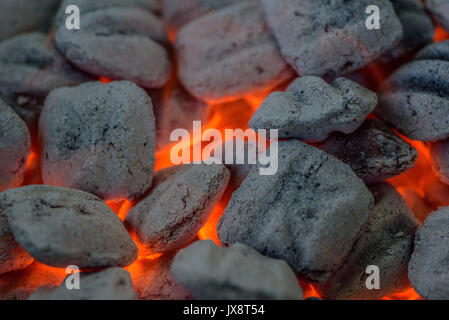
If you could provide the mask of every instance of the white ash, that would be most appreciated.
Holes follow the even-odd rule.
[[[117,267],[113,267],[96,273],[80,273],[80,278],[79,289],[68,289],[66,285],[67,277],[60,286],[56,288],[42,287],[38,288],[29,298],[29,300],[133,300],[137,299],[137,294],[134,290],[132,281],[129,272],[123,269]],[[68,277],[74,277],[72,275]]]
[[[52,39],[45,34],[36,32],[37,33],[28,33],[19,35],[10,39],[0,42],[0,97],[8,104],[24,119],[28,126],[33,127],[36,123],[40,113],[45,97],[49,91],[55,88],[66,86],[73,86],[89,80],[89,77],[72,67],[57,51],[54,47]]]
[[[157,14],[161,12],[162,8],[162,4],[160,0],[94,0],[96,1],[88,0],[62,0],[56,15],[55,20],[55,24],[57,27],[64,24],[68,16],[65,12],[67,6],[72,5],[76,5],[80,10],[81,14],[83,14],[107,8],[112,7],[133,7],[141,9]]]
[[[426,6],[435,16],[437,20],[442,26],[445,30],[449,32],[449,1],[447,0],[426,0]]]
[[[211,241],[198,241],[177,253],[173,261],[171,272],[176,280],[191,291],[198,299],[217,300],[299,300],[303,299],[303,292],[292,269],[283,261],[265,257],[253,249],[242,244],[236,244],[228,248],[220,248]]]
[[[382,55],[380,59],[385,62],[393,59],[406,58],[408,55],[413,54],[424,46],[433,42],[435,26],[431,17],[426,10],[421,0],[390,0],[399,19],[403,27],[404,36],[398,45],[388,52]]]
[[[75,188],[94,194],[105,200],[125,199],[134,199],[142,196],[151,185],[155,160],[155,122],[152,110],[152,103],[146,92],[133,83],[125,81],[107,83],[89,82],[73,88],[62,88],[54,90],[48,95],[40,118],[39,127],[41,144],[42,174],[45,184]]]
[[[416,219],[404,200],[392,185],[385,183],[380,183],[369,187],[375,198],[375,205],[366,223],[362,228],[354,246],[340,268],[333,274],[329,281],[318,287],[324,298],[333,300],[350,299],[374,300],[408,288],[407,266],[413,249],[414,234],[418,226]],[[375,290],[367,290],[366,283],[368,275],[365,268],[370,265],[379,266],[381,283],[380,288]]]
[[[249,125],[253,130],[264,129],[279,129],[279,138],[296,138],[311,141],[323,141],[333,132],[342,132],[348,134],[360,127],[367,115],[373,111],[377,104],[377,94],[346,78],[339,78],[330,84],[318,77],[312,76],[306,76],[297,79],[289,86],[286,92],[276,92],[271,94],[263,103],[250,120]]]
[[[227,245],[239,242],[254,248],[264,255],[285,260],[292,267],[294,271],[308,280],[324,283],[337,268],[349,252],[362,226],[366,221],[372,208],[373,198],[361,179],[356,176],[349,166],[320,150],[301,142],[292,140],[279,142],[279,167],[276,175],[268,176],[259,175],[258,165],[253,167],[248,176],[233,196],[217,226],[218,234],[222,243]]]
[[[418,156],[417,151],[413,147],[396,135],[393,130],[380,120],[368,119],[359,129],[349,135],[335,134],[323,143],[320,148],[344,162],[350,165],[354,172],[367,183],[371,183],[383,181],[398,175],[412,168]]]
[[[82,26],[80,30],[69,30],[63,25],[57,29],[55,41],[56,47],[69,61],[82,70],[95,75],[120,80],[130,80],[145,88],[159,88],[164,86],[168,81],[171,71],[171,64],[167,50],[162,46],[168,42],[163,23],[160,19],[149,12],[133,7],[109,7],[103,9],[83,14]]]
[[[33,259],[16,241],[11,231],[8,226],[8,221],[6,215],[0,211],[0,274],[1,274],[27,267],[31,262],[32,264]]]
[[[250,0],[163,0],[163,16],[165,20],[171,28],[178,29],[190,22],[204,15],[209,14],[226,7],[246,1],[252,1]]]
[[[258,1],[246,1],[243,3],[234,5],[197,19],[184,26],[179,32],[175,46],[177,52],[179,67],[179,77],[184,86],[197,98],[210,102],[225,102],[241,98],[245,95],[266,89],[273,88],[287,80],[294,74],[282,58],[274,40],[269,33]]]
[[[441,180],[447,184],[449,184],[449,139],[446,140],[430,143],[429,146],[430,153],[434,170],[437,174]]]
[[[52,18],[56,12],[60,0],[1,0],[0,20],[2,25],[0,29],[0,41],[11,37],[21,33],[33,31],[47,31],[50,26]]]
[[[440,60],[449,61],[449,40],[445,40],[447,41],[436,42],[428,45],[419,52],[416,57],[417,60]]]
[[[278,42],[283,56],[300,75],[336,76],[359,69],[370,62],[391,49],[403,38],[403,28],[389,0],[338,0],[334,1],[322,0],[262,0],[269,26]],[[381,10],[381,29],[368,30],[366,26],[366,8],[370,5],[377,5]]]
[[[154,186],[149,195],[135,206],[129,213],[126,219],[127,224],[135,231],[140,241],[150,253],[168,252],[183,247],[191,241],[206,222],[222,195],[229,180],[229,172],[224,165],[192,164],[172,167],[159,172],[155,175]]]
[[[137,258],[137,247],[120,220],[109,207],[96,196],[77,190],[41,185],[36,186],[29,186],[8,190],[0,194],[0,209],[7,218],[9,227],[16,241],[35,259],[50,266],[59,267],[66,267],[70,265],[76,265],[81,268],[95,267],[124,266],[129,264]]]
[[[447,111],[449,108],[449,87],[447,81],[449,74],[449,61],[437,60],[417,60],[400,67],[383,85],[379,97],[379,105],[374,112],[387,122],[396,128],[411,139],[425,141],[434,141],[449,138],[449,114]]]
[[[22,120],[13,110],[0,99],[0,176],[0,192],[1,192],[9,188],[19,187],[23,181],[25,167],[30,151],[31,144],[30,137],[26,124]]]
[[[170,272],[170,268],[172,264],[174,253],[167,253],[155,259],[141,259],[133,265],[133,282],[139,297],[139,299],[146,300],[193,300],[194,298],[191,292],[180,285],[173,277]]]
[[[421,297],[432,300],[449,300],[449,266],[448,262],[449,252],[449,207],[444,207],[432,213],[425,221],[423,225],[418,229],[415,240],[414,250],[409,265],[409,278],[414,288]]]

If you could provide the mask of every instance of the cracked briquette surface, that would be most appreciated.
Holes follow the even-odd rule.
[[[151,100],[143,89],[128,81],[107,83],[89,82],[74,88],[62,88],[54,90],[48,95],[40,118],[39,127],[41,146],[42,172],[44,183],[54,185],[79,189],[96,195],[103,199],[133,199],[142,195],[151,186],[155,160],[155,123]]]
[[[0,194],[0,210],[7,218],[9,227],[16,241],[35,259],[50,266],[65,268],[70,265],[75,265],[81,268],[117,266],[125,266],[133,262],[137,257],[137,248],[131,237],[120,220],[108,206],[96,196],[78,190],[42,185],[29,186],[8,190]]]
[[[435,141],[449,138],[449,61],[437,60],[416,60],[402,66],[394,73],[390,77],[382,86],[379,96],[379,105],[375,111],[377,115],[411,139],[425,141]]]
[[[286,92],[274,92],[267,98],[249,121],[249,125],[253,130],[266,129],[278,129],[280,138],[296,138],[309,141],[323,141],[333,132],[342,132],[348,134],[356,130],[363,122],[368,114],[372,112],[377,104],[377,94],[346,78],[339,78],[329,84],[321,78],[313,76],[306,76],[297,79],[289,86]]]
[[[83,14],[82,26],[81,30],[68,30],[65,25],[59,26],[55,36],[55,46],[70,62],[82,70],[95,75],[118,80],[129,80],[145,88],[159,88],[164,86],[168,81],[171,71],[171,63],[168,52],[164,46],[168,41],[166,36],[163,22],[157,17],[151,13],[134,7],[109,7]]]
[[[262,10],[258,1],[245,1],[204,16],[197,19],[186,25],[179,31],[175,45],[179,66],[179,77],[185,88],[198,98],[210,102],[225,102],[238,99],[248,94],[275,87],[293,76],[293,71],[283,59],[273,38],[268,31],[268,27],[265,22]]]
[[[332,272],[336,270],[344,258],[349,252],[362,226],[366,221],[372,208],[373,198],[361,179],[356,176],[349,166],[320,150],[299,141],[279,141],[279,167],[276,174],[269,176],[259,176],[259,165],[254,166],[240,187],[233,195],[217,226],[219,238],[223,244],[228,245],[239,242],[254,248],[264,255],[285,260],[298,274],[310,280],[320,282],[326,281]]]
[[[127,224],[135,231],[140,241],[150,253],[168,252],[183,247],[193,239],[201,228],[205,224],[227,186],[230,174],[227,168],[223,165],[190,164],[169,168],[159,172],[155,175],[154,186],[149,195],[139,203],[131,210],[126,219]]]
[[[334,134],[319,147],[344,162],[350,165],[354,172],[367,183],[371,183],[383,181],[400,174],[413,167],[418,155],[417,151],[412,146],[402,139],[387,125],[380,120],[374,119],[368,119],[359,129],[349,135],[339,134]]]
[[[330,280],[318,287],[324,298],[333,300],[352,299],[374,300],[408,288],[407,266],[413,249],[413,242],[418,223],[404,200],[392,185],[385,183],[379,183],[369,187],[374,196],[375,202],[374,207],[366,223],[362,228],[356,242],[340,268],[331,276]],[[367,290],[366,281],[370,274],[365,271],[369,265],[379,266],[380,288],[376,290]]]
[[[389,0],[264,0],[262,2],[268,23],[280,47],[282,54],[288,63],[301,75],[335,76],[356,70],[393,48],[403,38],[403,28]],[[381,25],[380,29],[369,30],[366,26],[367,15],[366,8],[370,5],[377,5],[381,11]]]

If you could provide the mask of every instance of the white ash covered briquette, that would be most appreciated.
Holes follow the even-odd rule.
[[[228,7],[195,20],[183,27],[179,32],[175,46],[177,52],[179,67],[179,77],[184,86],[195,96],[200,99],[211,102],[223,102],[241,98],[248,94],[275,87],[293,76],[293,71],[283,59],[269,31],[264,19],[262,10],[258,1],[245,1],[245,2]]]
[[[223,165],[190,164],[172,167],[159,172],[155,175],[154,186],[148,196],[140,202],[131,210],[126,218],[127,223],[137,234],[139,240],[150,253],[166,252],[181,248],[189,243],[207,221],[212,211],[226,188],[230,175],[228,169]]]
[[[445,30],[449,32],[449,1],[447,0],[426,0],[425,3],[426,3],[426,7],[433,13],[438,21],[442,26]]]
[[[338,0],[334,1],[322,0],[262,0],[269,26],[279,44],[283,56],[296,70],[301,75],[334,76],[357,70],[391,49],[400,41],[403,35],[402,25],[396,14],[392,5],[389,0]],[[381,11],[380,29],[369,30],[366,26],[367,15],[366,8],[370,5],[377,5]]]
[[[227,248],[221,248],[209,240],[195,242],[175,255],[171,269],[171,273],[176,280],[191,291],[197,299],[216,300],[303,300],[303,292],[293,271],[284,261],[263,256],[253,249],[239,243]]]
[[[177,29],[194,20],[206,14],[212,13],[228,6],[247,1],[253,1],[251,0],[163,0],[163,17],[170,27]]]
[[[38,288],[29,298],[29,300],[133,300],[137,299],[137,294],[134,290],[132,281],[129,272],[123,269],[117,267],[113,267],[102,271],[93,273],[81,273],[80,275],[79,289],[67,289],[66,280],[57,288],[43,287]],[[73,278],[73,275],[68,276]]]
[[[10,189],[0,194],[0,210],[7,218],[9,228],[13,234],[16,241],[35,259],[50,266],[59,267],[66,267],[70,265],[75,265],[81,268],[117,266],[124,266],[133,262],[137,257],[137,247],[120,220],[108,206],[96,196],[78,190],[42,185],[28,186],[15,189]]]
[[[7,105],[0,99],[0,184],[0,192],[1,192],[9,188],[19,187],[23,181],[25,167],[31,147],[30,137],[27,126],[19,116]]]
[[[388,183],[380,183],[372,185],[369,189],[373,193],[375,201],[374,207],[366,223],[362,228],[356,242],[340,268],[331,276],[330,280],[318,287],[325,299],[339,300],[344,299],[379,299],[385,296],[408,288],[407,266],[413,249],[414,236],[418,223],[404,200],[394,187]],[[375,290],[367,290],[366,281],[369,275],[366,270],[369,265],[379,266],[380,276],[380,288]]]
[[[55,88],[66,86],[73,86],[89,80],[89,77],[72,67],[57,51],[54,47],[52,38],[42,33],[30,33],[22,34],[7,40],[0,42],[0,97],[16,111],[24,120],[31,127],[36,124],[39,115],[45,98],[49,91]]]
[[[41,145],[42,175],[45,184],[75,188],[94,194],[105,200],[132,199],[142,196],[151,185],[155,160],[155,123],[151,100],[143,89],[128,81],[120,81],[107,84],[96,82],[89,82],[73,88],[62,88],[54,90],[48,95],[40,118],[39,127]]]
[[[430,153],[434,170],[444,183],[449,184],[449,139],[445,140],[436,142],[429,144]]]
[[[449,40],[445,40],[447,41],[436,42],[428,45],[424,48],[417,54],[416,59],[421,60],[440,60],[449,61]]]
[[[339,78],[330,84],[318,77],[312,76],[306,76],[297,79],[289,86],[286,92],[276,92],[271,94],[263,103],[250,120],[249,125],[253,130],[264,129],[279,129],[279,138],[296,138],[311,141],[323,141],[333,132],[342,132],[348,134],[360,127],[367,115],[373,111],[377,104],[377,94],[346,78]]]
[[[373,204],[373,197],[361,179],[356,176],[349,166],[320,150],[299,141],[279,141],[279,167],[276,174],[269,176],[258,175],[260,165],[254,166],[240,187],[233,195],[217,226],[218,234],[222,243],[227,245],[239,242],[254,248],[264,255],[285,260],[296,272],[308,280],[324,283],[337,268],[349,252],[362,226],[367,220]]]
[[[33,259],[16,241],[13,235],[8,226],[8,223],[6,215],[0,211],[0,274],[20,269],[27,267],[31,262],[32,264]]]
[[[56,47],[69,61],[82,70],[95,75],[120,80],[130,80],[145,88],[159,88],[164,86],[168,81],[171,71],[171,64],[169,55],[164,45],[168,43],[163,23],[159,18],[147,11],[133,7],[116,7],[113,6],[87,13],[83,15],[81,30],[68,30],[65,25],[59,26],[56,33],[55,40]]]
[[[156,121],[156,151],[176,142],[170,141],[170,137],[173,130],[180,128],[188,129],[192,127],[193,121],[199,121],[206,122],[208,115],[208,105],[202,101],[198,100],[187,92],[177,80],[174,85],[169,85],[164,88],[162,92],[150,93],[153,102]]]
[[[68,14],[65,13],[67,7],[71,5],[76,5],[80,10],[81,15],[90,12],[110,7],[134,7],[142,9],[157,14],[161,13],[162,6],[162,2],[159,0],[94,0],[96,1],[88,0],[58,0],[62,2],[61,3],[55,17],[55,25],[58,26],[65,24]]]
[[[403,37],[399,44],[389,51],[381,56],[381,61],[387,61],[392,59],[405,58],[407,54],[412,54],[427,44],[433,42],[435,25],[434,24],[431,17],[426,10],[421,0],[390,0],[399,19],[403,27]],[[379,9],[382,15],[382,8]]]
[[[415,240],[414,249],[409,265],[409,277],[412,285],[419,295],[427,299],[436,300],[449,300],[449,265],[448,261],[449,253],[449,207],[444,207],[432,213],[425,221],[423,225],[417,231]]]
[[[139,299],[146,300],[193,300],[194,298],[191,292],[190,292],[179,284],[173,277],[170,272],[170,268],[172,263],[175,252],[167,253],[157,258],[143,259],[138,260],[132,267],[133,282],[135,288],[138,293]]]
[[[0,29],[0,41],[21,33],[32,31],[46,31],[50,26],[53,17],[58,7],[60,0],[2,0],[0,7],[0,19],[2,27]]]
[[[344,162],[350,165],[354,172],[367,183],[371,183],[383,181],[400,174],[413,167],[418,155],[417,151],[410,145],[399,137],[393,130],[380,120],[368,119],[359,129],[349,135],[339,134],[334,134],[320,146],[320,148]]]
[[[400,68],[383,84],[379,97],[379,105],[375,111],[377,115],[396,128],[411,139],[425,141],[435,141],[445,139],[449,137],[449,86],[449,61],[437,60],[417,60],[404,65]]]

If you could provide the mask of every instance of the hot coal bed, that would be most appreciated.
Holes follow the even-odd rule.
[[[317,299],[449,299],[449,40],[449,0],[209,0],[1,0],[0,7],[0,299],[8,299]],[[277,171],[272,175],[260,175],[261,164],[174,164],[171,158],[174,143],[170,137],[175,129],[192,130],[192,124],[201,121],[204,129],[276,130],[279,136]],[[188,138],[187,149],[206,148],[206,142]],[[76,9],[80,9],[80,28],[76,29]],[[235,147],[226,140],[224,149]]]

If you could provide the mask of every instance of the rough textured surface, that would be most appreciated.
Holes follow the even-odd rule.
[[[404,35],[400,43],[387,53],[382,55],[382,60],[397,59],[405,55],[412,54],[427,44],[433,42],[434,32],[435,27],[431,17],[426,11],[421,0],[390,0],[399,19],[403,27],[403,31]],[[380,8],[382,14],[382,7],[381,9]]]
[[[449,138],[448,140],[442,141],[437,142],[429,144],[430,152],[432,160],[433,167],[435,171],[443,182],[449,185]]]
[[[323,143],[320,148],[344,162],[350,165],[354,172],[367,183],[380,182],[402,173],[413,167],[418,155],[417,151],[410,145],[395,134],[395,132],[380,120],[368,119],[360,128],[350,135],[335,134]]]
[[[163,46],[167,41],[163,24],[161,20],[149,12],[133,7],[111,7],[83,14],[81,30],[68,30],[64,25],[59,27],[56,33],[55,43],[59,51],[74,65],[87,72],[99,76],[115,79],[132,81],[145,88],[156,88],[163,87],[169,78],[171,70],[171,63],[166,50]]]
[[[63,267],[70,265],[76,265],[81,268],[88,267],[99,267],[128,265],[137,258],[137,248],[133,241],[120,220],[108,206],[97,197],[81,191],[70,189],[40,185],[8,190],[0,194],[0,209],[7,218],[9,227],[17,242],[35,259],[50,266]]]
[[[23,182],[23,175],[26,163],[31,148],[30,136],[26,125],[14,111],[0,99],[0,184],[0,192],[1,192],[9,188],[17,187]]]
[[[42,286],[58,286],[67,275],[64,269],[52,268],[35,261],[29,267],[19,270],[10,272],[0,275],[0,300],[25,300],[38,288]]]
[[[272,259],[261,255],[253,249],[241,244],[236,244],[228,248],[219,248],[211,240],[199,241],[180,251],[175,257],[171,269],[174,278],[183,285],[192,291],[195,296],[200,299],[217,300],[298,300],[303,298],[303,293],[294,273],[284,261]]]
[[[412,284],[415,289],[422,297],[433,300],[438,299],[445,300],[449,300],[449,266],[448,262],[449,252],[449,207],[444,207],[433,213],[426,219],[424,223],[418,230],[415,241],[415,247],[409,265],[409,277]]]
[[[39,127],[41,143],[42,173],[45,184],[75,188],[94,194],[103,199],[130,199],[140,197],[151,185],[153,175],[155,140],[155,126],[151,100],[145,92],[134,84],[126,81],[108,83],[90,82],[74,88],[62,88],[54,90],[48,95],[40,118]]]
[[[174,280],[170,272],[170,268],[172,264],[174,253],[167,253],[156,259],[142,259],[138,261],[130,267],[130,271],[133,277],[133,282],[139,297],[139,299],[148,300],[190,300],[194,299],[193,295]]]
[[[356,130],[363,122],[368,114],[372,112],[377,104],[377,97],[375,93],[346,78],[338,78],[331,85],[319,77],[307,76],[296,79],[289,87],[286,92],[275,92],[268,97],[250,120],[249,125],[253,130],[264,129],[279,129],[279,138],[297,138],[312,141],[323,141],[333,132],[337,131],[348,134]]]
[[[389,0],[338,0],[334,1],[324,0],[262,0],[269,25],[279,44],[284,57],[295,69],[301,75],[333,76],[357,70],[390,49],[401,40],[403,33],[402,26]],[[365,10],[370,5],[377,5],[381,11],[381,27],[377,30],[368,30],[365,24],[367,17]]]
[[[28,266],[33,260],[31,256],[16,242],[13,235],[8,226],[7,216],[0,210],[0,274],[24,268]]]
[[[162,0],[94,0],[96,1],[88,0],[62,0],[55,18],[55,24],[59,26],[66,22],[65,21],[67,16],[65,10],[68,5],[75,5],[79,7],[81,13],[83,14],[103,9],[110,7],[134,7],[146,10],[150,12],[160,13],[162,6]]]
[[[137,298],[137,295],[133,288],[133,284],[129,272],[121,268],[113,267],[97,273],[81,273],[80,278],[80,285],[79,290],[71,290],[67,289],[66,284],[67,278],[58,288],[53,288],[43,287],[39,288],[30,296],[29,300],[133,300]]]
[[[416,59],[421,60],[440,60],[449,61],[449,40],[445,40],[447,41],[437,42],[430,44],[424,48],[417,54]]]
[[[403,198],[392,185],[385,183],[380,183],[369,187],[375,198],[375,204],[366,224],[364,225],[354,246],[340,268],[332,275],[331,279],[319,288],[324,298],[335,300],[348,299],[378,299],[408,287],[407,267],[413,248],[414,235],[418,224]],[[367,275],[366,268],[370,265],[377,265],[380,270],[380,290],[367,290],[366,285]]]
[[[263,17],[263,13],[258,1],[245,1],[245,3],[237,4],[202,17],[190,23],[180,30],[175,46],[177,52],[179,67],[179,77],[184,86],[195,96],[200,99],[212,102],[221,102],[238,99],[247,94],[274,87],[290,78],[293,73],[281,56],[274,40],[269,33]]]
[[[279,167],[277,173],[271,176],[260,176],[258,169],[259,165],[253,167],[248,176],[233,196],[217,226],[219,237],[223,244],[242,243],[254,248],[264,255],[285,260],[299,274],[309,280],[321,282],[326,281],[330,275],[339,265],[350,250],[362,225],[366,222],[374,200],[363,182],[352,171],[349,166],[320,150],[301,142],[292,140],[279,142]]]
[[[42,33],[29,33],[20,35],[0,43],[0,97],[18,113],[31,128],[36,123],[42,107],[43,101],[50,90],[64,86],[73,86],[89,80],[87,76],[74,69],[56,50],[53,45],[53,40]]]
[[[0,30],[0,41],[20,33],[37,30],[46,31],[50,24],[53,16],[55,13],[60,0],[1,0],[0,21],[2,22],[2,26]]]
[[[426,0],[426,5],[429,10],[433,13],[438,21],[442,26],[445,30],[449,32],[449,1],[447,0]]]
[[[172,167],[159,172],[155,175],[154,187],[149,195],[134,207],[127,216],[126,221],[136,233],[140,241],[150,253],[166,252],[181,248],[193,239],[201,228],[207,221],[211,213],[224,191],[229,180],[229,172],[224,165],[191,164]]]
[[[218,10],[226,7],[232,5],[246,1],[252,1],[250,0],[163,0],[163,13],[164,19],[171,28],[179,28],[201,16],[210,13],[212,13]]]
[[[379,98],[379,105],[375,112],[386,121],[410,138],[414,140],[433,141],[444,139],[449,137],[449,62],[440,60],[417,60],[403,66],[396,71],[383,85]]]

